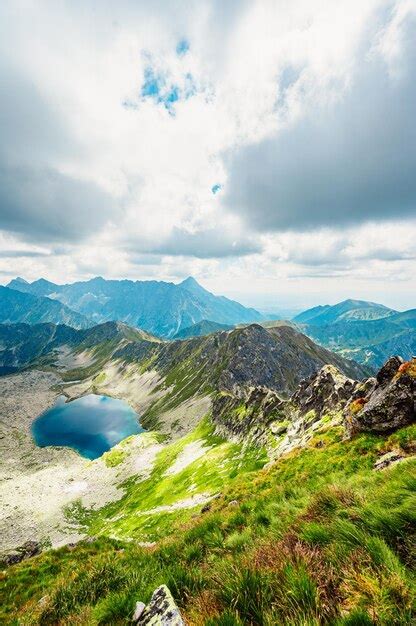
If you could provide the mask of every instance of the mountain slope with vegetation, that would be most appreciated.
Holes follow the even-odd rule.
[[[300,385],[291,399],[279,407],[280,421],[289,420],[288,431],[300,436],[290,448],[281,447],[273,462],[261,470],[265,460],[260,441],[245,437],[245,445],[231,443],[215,434],[215,415],[202,421],[195,431],[161,449],[150,476],[126,482],[123,498],[98,511],[73,510],[94,539],[42,554],[4,570],[2,616],[4,623],[53,624],[130,624],[137,600],[148,602],[156,586],[167,584],[189,625],[221,626],[307,624],[362,625],[409,625],[415,617],[414,547],[416,542],[415,421],[416,363],[391,359],[375,378],[359,385],[328,365]],[[376,433],[399,394],[406,394],[409,412],[403,411],[382,435]],[[188,510],[174,508],[174,500],[204,489],[216,497]],[[260,424],[270,403],[264,393],[248,402]],[[204,454],[184,466],[183,452],[201,441]],[[154,543],[141,545],[123,538],[134,535],[151,537]],[[241,411],[234,414],[233,422],[241,422]]]
[[[233,326],[222,324],[208,320],[202,320],[193,325],[183,329],[174,335],[173,339],[186,339],[195,337],[204,336],[220,331],[232,330],[235,327]]]
[[[58,285],[42,279],[30,283],[16,278],[7,285],[12,289],[52,298],[98,323],[113,320],[118,320],[165,338],[171,338],[182,329],[206,319],[222,324],[231,325],[241,322],[247,323],[262,320],[262,315],[253,309],[247,308],[236,302],[221,296],[216,296],[207,291],[191,277],[178,284],[156,281],[107,280],[97,277],[88,281],[62,285]]]
[[[349,299],[332,306],[328,305],[318,306],[303,312],[294,317],[293,321],[299,323],[306,323],[316,325],[323,325],[343,321],[347,322],[380,319],[393,315],[395,311],[383,305],[366,301],[354,300]]]

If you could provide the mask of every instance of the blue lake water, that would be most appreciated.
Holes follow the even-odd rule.
[[[139,417],[129,405],[122,401],[105,396],[91,394],[67,403],[65,396],[60,396],[54,406],[39,416],[32,424],[32,434],[35,442],[39,447],[50,446],[65,446],[73,448],[83,456],[89,459],[97,458],[128,436],[139,433],[144,431],[139,422]]]

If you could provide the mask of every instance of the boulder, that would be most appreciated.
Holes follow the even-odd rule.
[[[376,379],[378,385],[384,385],[392,380],[397,373],[400,367],[403,363],[403,359],[398,356],[391,356],[385,363],[382,367],[377,374]]]
[[[391,357],[377,374],[376,385],[370,385],[368,395],[353,396],[350,402],[346,405],[344,413],[346,429],[349,436],[361,431],[381,434],[390,433],[397,429],[410,424],[416,421],[416,358],[405,363],[398,357]]]
[[[179,610],[169,590],[166,585],[162,585],[154,591],[149,603],[143,610],[140,603],[136,603],[136,610],[139,604],[139,608],[142,609],[137,619],[132,619],[137,626],[186,626],[182,618]]]

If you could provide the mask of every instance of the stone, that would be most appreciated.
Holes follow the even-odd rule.
[[[146,606],[143,602],[137,601],[135,607],[135,609],[133,617],[133,622],[136,623],[142,615],[144,610]]]
[[[403,359],[398,356],[391,356],[385,363],[379,371],[376,378],[378,385],[383,385],[387,383],[392,380],[396,373],[398,372],[399,368],[403,363]]]
[[[233,500],[229,502],[228,506],[234,508],[232,507],[237,507],[239,504],[237,500]]]
[[[313,410],[318,420],[323,414],[343,407],[350,397],[357,383],[353,380],[344,376],[334,365],[325,365],[315,374],[300,383],[296,392],[292,395],[291,400],[292,404],[299,410],[299,415],[305,415]]]
[[[149,603],[145,608],[136,622],[137,626],[186,626],[182,618],[179,610],[169,590],[166,585],[162,585],[154,591],[151,599]]]
[[[381,470],[386,468],[406,458],[399,450],[393,450],[383,455],[375,462],[374,467],[375,470]]]
[[[2,556],[0,560],[4,565],[9,566],[20,562],[24,560],[40,554],[42,550],[42,546],[39,542],[35,541],[29,540],[11,552]]]

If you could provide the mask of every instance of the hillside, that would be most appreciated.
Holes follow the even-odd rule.
[[[222,324],[231,325],[241,322],[252,322],[262,320],[262,315],[253,309],[247,308],[234,301],[221,296],[216,296],[207,291],[191,277],[178,284],[154,281],[108,280],[98,277],[88,281],[62,285],[58,285],[42,279],[30,283],[15,279],[8,284],[10,288],[28,293],[50,297],[93,320],[97,323],[113,320],[121,321],[161,337],[170,338],[182,329],[206,319]]]
[[[118,322],[108,322],[103,324],[85,329],[77,329],[61,324],[44,323],[31,325],[27,324],[0,324],[0,373],[8,373],[22,369],[31,364],[53,362],[55,357],[59,355],[59,349],[64,348],[66,352],[94,349],[104,344],[109,348],[115,345],[119,347],[126,341],[140,341],[159,342],[160,340],[142,331]]]
[[[83,315],[72,310],[63,304],[55,300],[45,297],[39,296],[9,288],[0,286],[0,323],[21,323],[35,324],[45,322],[49,322],[55,324],[64,324],[77,328],[87,328],[93,324]]]
[[[132,364],[142,372],[151,370],[168,377],[166,387],[174,386],[166,395],[174,397],[180,389],[180,395],[190,396],[198,390],[210,391],[218,385],[230,389],[236,384],[263,384],[284,394],[292,392],[301,379],[310,375],[326,364],[333,364],[350,377],[361,378],[370,372],[354,362],[346,360],[319,346],[305,336],[288,326],[265,328],[257,324],[182,341],[161,341],[147,333],[118,322],[107,322],[84,330],[77,330],[63,326],[44,324],[32,326],[22,324],[14,325],[0,325],[0,366],[18,369],[31,365],[46,364],[59,367],[63,361],[66,371],[65,376],[67,380],[81,377],[86,379],[92,375],[111,367],[111,362],[116,361],[126,367]],[[81,362],[80,353],[88,364],[87,368],[74,367],[74,373],[67,364]]]
[[[288,401],[283,401],[269,388],[237,385],[244,396],[223,390],[216,398],[211,414],[205,417],[184,436],[164,446],[151,439],[149,434],[134,436],[82,470],[83,474],[68,474],[61,491],[108,474],[123,481],[121,497],[100,507],[87,508],[79,501],[67,509],[67,524],[81,524],[88,539],[79,538],[65,547],[42,553],[42,545],[27,545],[9,555],[12,565],[4,570],[1,621],[10,624],[22,618],[30,624],[130,624],[137,601],[148,603],[155,589],[167,584],[183,617],[189,625],[236,626],[259,624],[319,624],[340,626],[410,624],[415,616],[413,600],[415,587],[412,569],[416,522],[414,502],[415,362],[405,364],[393,357],[377,375],[363,384],[354,382],[329,365],[302,382]],[[145,454],[153,456],[151,467],[127,479],[126,469]],[[35,556],[21,561],[31,549]],[[62,480],[54,467],[55,480]],[[19,501],[18,489],[13,502]]]

